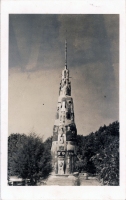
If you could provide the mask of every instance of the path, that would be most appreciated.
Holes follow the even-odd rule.
[[[91,177],[88,178],[88,180],[85,180],[84,177],[79,177],[79,179],[78,179],[73,176],[63,177],[65,176],[50,176],[46,182],[46,185],[44,186],[55,186],[53,185],[58,186],[101,186],[101,183],[96,179],[91,179]]]

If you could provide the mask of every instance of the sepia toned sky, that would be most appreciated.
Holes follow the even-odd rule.
[[[68,52],[67,57],[68,68],[70,71],[72,94],[74,103],[75,121],[77,128],[78,134],[86,135],[97,130],[100,126],[107,125],[119,119],[119,15],[101,15],[97,14],[93,15],[63,15],[17,14],[11,14],[9,17],[9,114],[9,133],[29,133],[34,131],[39,135],[44,135],[44,139],[52,135],[53,126],[55,118],[56,108],[58,97],[59,85],[61,77],[61,71],[63,70],[65,63],[64,46],[66,36]]]

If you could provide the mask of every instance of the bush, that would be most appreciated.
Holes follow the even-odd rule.
[[[103,125],[105,126],[99,128],[99,130],[94,133],[93,132],[91,133],[87,136],[78,135],[77,138],[78,143],[77,152],[77,157],[79,157],[79,162],[78,160],[76,164],[76,168],[79,171],[85,170],[89,173],[94,174],[98,174],[99,180],[103,180],[103,184],[106,185],[119,185],[119,122],[115,121],[117,122],[114,122],[108,126]]]
[[[31,186],[32,185],[36,185],[39,180],[42,179],[46,179],[49,175],[52,170],[51,159],[51,155],[50,150],[47,149],[44,144],[42,140],[42,138],[40,138],[35,134],[31,134],[27,136],[23,134],[24,135],[16,134],[11,134],[8,139],[8,176],[13,175],[15,175],[24,179],[30,179]]]

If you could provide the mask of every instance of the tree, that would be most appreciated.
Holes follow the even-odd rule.
[[[79,171],[86,171],[92,174],[96,174],[97,173],[100,180],[102,179],[104,183],[104,185],[119,185],[119,122],[117,121],[115,122],[114,122],[108,126],[104,125],[104,126],[99,128],[99,130],[93,133],[94,132],[91,133],[87,136],[78,135],[77,138],[78,145],[77,150],[77,155],[78,159],[76,162],[76,169]]]
[[[27,136],[23,136],[25,137],[25,141],[24,139],[22,144],[22,141],[18,139],[22,137],[21,136],[15,137],[15,139],[11,144],[11,138],[14,138],[15,135],[13,134],[9,137],[8,141],[9,151],[10,153],[10,146],[13,147],[14,141],[16,141],[16,145],[15,151],[12,151],[12,154],[8,153],[8,161],[9,165],[8,165],[11,170],[11,174],[16,175],[24,179],[30,179],[31,186],[32,185],[36,185],[39,180],[42,179],[46,179],[49,175],[52,170],[50,149],[49,151],[44,145],[42,139],[35,134],[31,134]]]
[[[16,175],[13,169],[13,164],[12,166],[14,158],[19,148],[21,148],[21,147],[24,143],[27,137],[25,134],[21,134],[17,133],[15,134],[11,134],[8,138],[8,177]]]
[[[98,174],[99,178],[103,180],[104,185],[111,185],[116,186],[114,185],[119,185],[119,141],[118,137],[115,137],[111,143],[107,146],[106,145],[105,149],[100,152],[91,158],[91,159],[95,165],[96,166],[96,170]]]
[[[46,139],[44,143],[44,145],[47,149],[51,151],[52,141],[52,137],[50,137]]]

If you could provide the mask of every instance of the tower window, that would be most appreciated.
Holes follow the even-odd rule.
[[[64,76],[66,79],[66,71],[64,71]]]
[[[71,117],[70,113],[66,113],[67,120],[68,119],[72,118]]]

